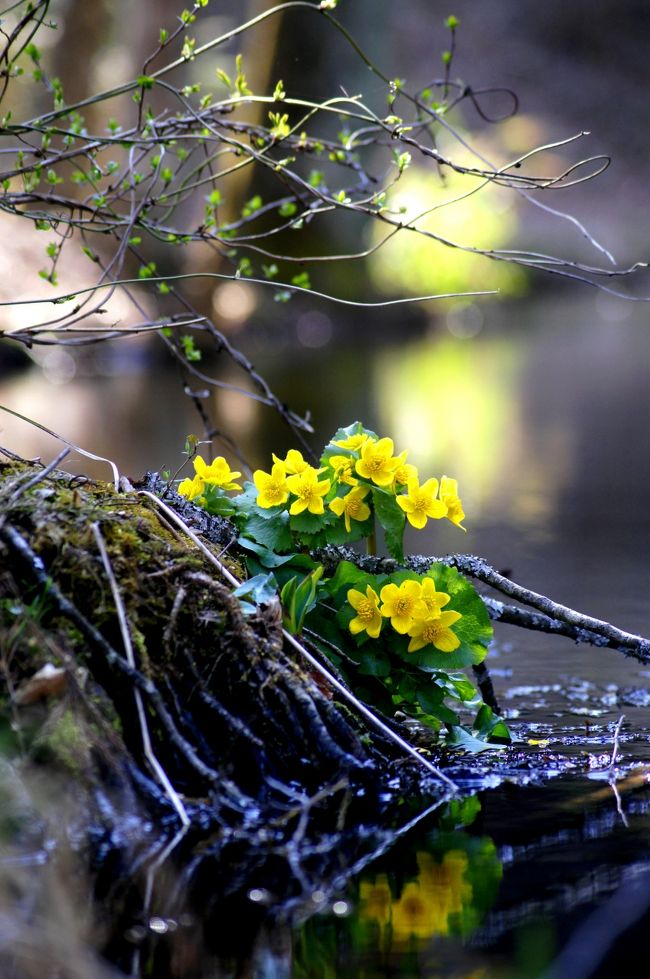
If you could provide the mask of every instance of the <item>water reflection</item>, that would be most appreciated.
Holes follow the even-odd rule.
[[[429,821],[427,831],[399,844],[364,873],[346,893],[346,902],[351,909],[342,923],[332,915],[318,915],[305,923],[294,939],[294,967],[298,976],[329,975],[316,969],[317,957],[327,948],[330,952],[326,960],[335,963],[331,975],[340,977],[366,975],[432,976],[425,964],[433,949],[455,948],[457,940],[467,939],[483,921],[497,897],[502,876],[502,867],[493,840],[488,836],[473,833],[470,828],[480,814],[481,802],[474,796],[450,804]]]

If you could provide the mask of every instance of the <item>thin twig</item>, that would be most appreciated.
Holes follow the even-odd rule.
[[[0,405],[0,410],[5,412],[24,421],[58,440],[91,460],[105,462],[112,468],[115,490],[119,492],[120,475],[117,466],[113,461],[83,449],[77,445],[38,422],[4,405]]]
[[[5,512],[26,492],[47,477],[70,453],[70,448],[65,448],[46,466],[41,470],[17,486],[14,484],[12,491],[9,496],[2,504]],[[4,520],[4,514],[0,520]]]
[[[178,814],[182,824],[187,827],[190,823],[190,819],[184,806],[179,796],[153,751],[152,745],[141,695],[139,689],[134,689],[134,695],[140,727],[144,754],[167,794]],[[99,522],[93,522],[92,529],[110,586],[115,605],[127,662],[135,670],[136,665],[127,617],[119,589],[101,531]]]

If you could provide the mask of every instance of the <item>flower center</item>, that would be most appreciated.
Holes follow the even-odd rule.
[[[436,639],[438,639],[442,631],[443,631],[440,623],[429,623],[424,629],[421,637],[430,643],[434,643]]]
[[[274,501],[281,502],[284,494],[283,484],[275,481],[268,484],[266,490],[267,496]]]
[[[370,600],[366,599],[359,603],[357,610],[358,617],[363,621],[367,621],[373,619],[375,606]]]
[[[401,598],[397,600],[395,606],[395,610],[399,616],[404,616],[410,614],[412,603],[411,599],[407,598]]]

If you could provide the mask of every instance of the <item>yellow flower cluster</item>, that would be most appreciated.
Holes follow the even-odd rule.
[[[349,623],[349,630],[354,635],[366,632],[372,638],[378,638],[385,617],[389,619],[392,627],[399,633],[410,637],[408,652],[413,652],[430,645],[443,652],[452,652],[460,646],[460,641],[451,628],[463,615],[453,610],[441,611],[450,600],[450,595],[436,591],[434,579],[425,577],[421,582],[414,579],[408,579],[399,584],[389,583],[382,588],[379,596],[369,584],[365,593],[351,588],[347,593],[347,600],[357,614]]]
[[[420,485],[417,468],[406,461],[407,451],[394,455],[394,444],[391,438],[377,438],[365,433],[359,433],[340,440],[335,440],[332,444],[347,451],[348,455],[332,455],[327,462],[333,469],[335,481],[358,487],[360,476],[365,482],[395,492],[397,505],[403,510],[409,523],[418,530],[424,528],[428,519],[447,518],[462,529],[464,514],[458,494],[457,480],[444,476],[439,480],[430,478]],[[358,507],[363,495],[353,489],[345,496],[334,502],[338,510],[330,503],[331,508],[339,514],[344,512],[346,516],[346,527],[349,531],[349,518],[365,520],[370,515],[366,504],[364,516],[355,516],[349,508]],[[353,497],[347,505],[348,497]]]
[[[253,474],[253,481],[258,491],[257,505],[263,508],[269,508],[285,504],[289,499],[290,495],[294,497],[289,509],[290,515],[297,515],[305,511],[317,515],[325,513],[323,497],[330,491],[331,479],[318,480],[324,469],[317,469],[307,463],[298,450],[290,450],[283,461],[273,454],[274,463],[270,474],[258,469]]]
[[[387,875],[382,874],[375,878],[374,882],[362,881],[360,887],[361,908],[360,918],[376,921],[382,929],[390,923],[393,944],[400,945],[414,939],[428,939],[435,935],[447,935],[450,930],[450,918],[461,913],[465,907],[471,906],[473,899],[473,889],[467,878],[469,863],[467,855],[462,850],[451,850],[444,854],[441,863],[426,852],[417,852],[418,874],[416,880],[408,882],[403,888],[398,902],[393,899]]]
[[[284,460],[273,455],[274,463],[270,473],[260,470],[254,472],[253,479],[258,492],[256,504],[264,509],[286,504],[293,497],[289,511],[292,516],[306,511],[316,515],[324,514],[326,506],[344,520],[346,531],[351,533],[351,521],[365,522],[371,516],[371,510],[367,498],[373,486],[391,492],[411,525],[419,529],[424,528],[428,519],[447,518],[462,529],[463,512],[456,480],[443,476],[440,481],[432,477],[420,485],[417,468],[406,461],[407,451],[394,455],[394,444],[391,438],[378,438],[366,433],[360,433],[330,443],[343,451],[339,454],[325,455],[323,466],[318,469],[308,464],[298,450],[290,450]],[[343,495],[338,495],[339,487],[350,487]],[[326,503],[324,498],[336,494]]]
[[[193,461],[195,475],[192,479],[188,478],[181,481],[177,489],[178,494],[192,501],[204,494],[206,486],[213,486],[225,490],[241,490],[241,486],[235,480],[242,476],[240,472],[231,470],[225,458],[220,456],[216,458],[208,465],[199,454]]]

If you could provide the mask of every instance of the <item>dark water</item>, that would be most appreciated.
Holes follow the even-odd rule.
[[[370,323],[339,331],[328,310],[318,323],[241,335],[241,342],[283,400],[312,412],[321,445],[337,427],[357,417],[406,448],[422,472],[457,476],[468,516],[466,537],[452,527],[412,536],[407,547],[416,553],[476,552],[530,588],[631,631],[650,635],[648,486],[650,482],[650,330],[645,310],[586,295],[534,304],[457,310],[433,324],[386,331],[393,339],[376,339]],[[481,979],[610,976],[632,962],[650,922],[650,669],[614,651],[575,646],[571,641],[500,626],[489,659],[498,695],[522,753],[505,777],[466,787],[475,799],[459,819],[434,812],[332,899],[315,896],[313,914],[295,928],[259,933],[247,966],[213,962],[205,976],[404,977]],[[190,406],[166,374],[145,374],[146,350],[141,365],[116,351],[114,360],[45,363],[46,371],[18,374],[0,383],[0,402],[33,417],[96,453],[112,457],[127,473],[180,465],[184,437],[198,426]],[[253,465],[266,465],[269,451],[291,446],[290,436],[262,406],[223,389],[213,400],[220,423],[238,440]],[[4,417],[0,443],[25,455],[54,456],[57,445],[23,424]],[[145,929],[147,941],[170,942],[186,925],[156,914],[154,899]],[[79,458],[73,466],[107,478],[107,471]],[[617,757],[611,767],[615,728],[622,715]],[[225,379],[238,385],[243,379],[227,369]]]

